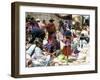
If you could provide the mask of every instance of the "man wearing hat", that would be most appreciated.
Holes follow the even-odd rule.
[[[55,34],[56,37],[55,33],[56,31],[56,27],[54,23],[53,24],[54,20],[55,19],[50,19],[48,24],[46,28],[48,33],[48,41],[51,41],[53,38]]]

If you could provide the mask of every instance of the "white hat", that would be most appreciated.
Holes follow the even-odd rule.
[[[38,19],[37,17],[36,21],[40,21],[39,17]]]

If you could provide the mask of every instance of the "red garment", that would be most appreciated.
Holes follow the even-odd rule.
[[[64,46],[63,50],[63,54],[66,56],[72,55],[71,54],[72,50],[71,52],[71,46],[70,45],[68,46]]]
[[[54,39],[56,35],[55,36],[56,28],[54,23],[49,23],[46,27],[46,28],[48,32],[48,40],[49,42],[53,40]]]
[[[46,28],[49,34],[50,33],[54,33],[56,30],[55,24],[53,23],[49,23]]]
[[[48,37],[48,42],[51,42],[52,40],[52,36],[50,34]]]

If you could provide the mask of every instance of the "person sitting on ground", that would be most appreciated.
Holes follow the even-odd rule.
[[[27,62],[27,64],[31,62],[32,62],[31,65],[34,66],[44,66],[48,64],[45,64],[49,61],[46,61],[50,59],[48,59],[49,57],[50,56],[45,56],[43,53],[42,40],[38,38],[36,38],[34,42],[34,44],[32,44],[28,50],[27,49],[26,54],[27,54],[32,58],[28,60],[30,62]],[[26,57],[26,59],[27,59],[27,58]]]

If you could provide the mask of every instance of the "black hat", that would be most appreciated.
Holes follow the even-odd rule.
[[[52,22],[56,21],[55,20],[51,18],[49,21]]]

